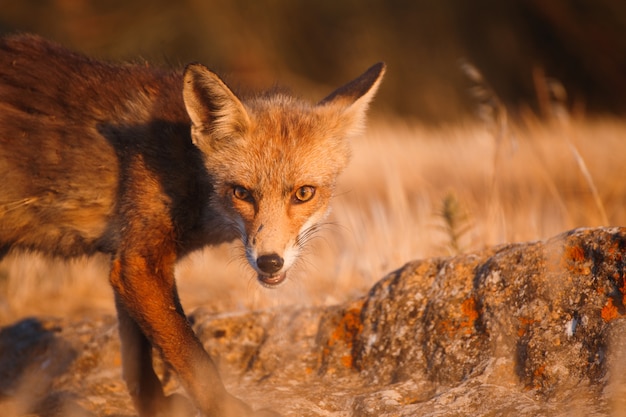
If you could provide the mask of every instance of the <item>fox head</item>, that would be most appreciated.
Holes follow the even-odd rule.
[[[319,227],[328,212],[328,205],[334,190],[337,177],[347,164],[350,155],[348,139],[361,131],[367,108],[383,77],[386,65],[378,63],[354,80],[339,88],[318,103],[313,105],[282,94],[266,94],[242,102],[216,74],[199,64],[191,64],[185,69],[183,96],[185,106],[191,122],[191,133],[194,144],[202,151],[206,167],[214,182],[214,193],[211,203],[241,236],[249,263],[257,273],[259,282],[269,288],[285,281],[287,271],[297,259],[302,247]]]

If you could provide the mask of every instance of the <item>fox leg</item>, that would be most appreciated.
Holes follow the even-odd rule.
[[[111,281],[115,291],[120,321],[120,334],[122,341],[124,376],[135,405],[141,417],[167,414],[174,406],[164,397],[161,385],[152,368],[150,344],[160,351],[165,362],[174,370],[196,406],[208,417],[234,417],[253,416],[252,411],[246,404],[227,393],[214,364],[195,335],[184,314],[178,298],[174,282],[174,252],[164,253],[167,242],[152,243],[159,253],[146,256],[124,252],[112,262]]]
[[[116,303],[121,343],[123,376],[135,407],[141,416],[156,416],[164,403],[165,398],[161,384],[153,369],[152,360],[152,347],[136,323],[130,316],[120,299],[116,296]]]

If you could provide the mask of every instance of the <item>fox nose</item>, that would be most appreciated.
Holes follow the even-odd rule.
[[[269,274],[274,274],[278,272],[284,265],[284,261],[282,257],[275,253],[266,255],[262,255],[258,257],[256,262],[259,269],[263,272]]]

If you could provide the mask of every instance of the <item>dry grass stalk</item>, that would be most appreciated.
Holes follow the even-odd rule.
[[[545,73],[541,67],[536,67],[533,73],[533,79],[537,93],[539,106],[543,113],[544,117],[555,120],[564,132],[563,136],[590,191],[595,205],[600,216],[602,225],[609,225],[609,220],[601,198],[592,176],[583,157],[574,143],[571,138],[573,132],[570,121],[571,115],[568,109],[568,102],[567,91],[561,82],[555,79],[547,77]]]

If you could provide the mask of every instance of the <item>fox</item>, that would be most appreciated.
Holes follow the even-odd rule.
[[[339,175],[349,161],[351,139],[362,132],[367,109],[380,84],[387,67],[381,61],[315,104],[278,90],[248,96],[238,95],[214,72],[197,62],[180,69],[163,68],[146,63],[110,62],[89,57],[34,34],[14,34],[0,38],[0,259],[12,252],[38,253],[60,261],[102,253],[110,260],[109,280],[113,290],[121,343],[122,375],[139,417],[174,415],[183,409],[209,417],[278,416],[274,410],[254,408],[227,392],[215,365],[196,336],[179,300],[174,272],[177,261],[203,247],[241,240],[247,261],[261,285],[273,289],[285,282],[304,245],[325,221]],[[188,396],[166,395],[152,364],[153,347],[179,379]]]

